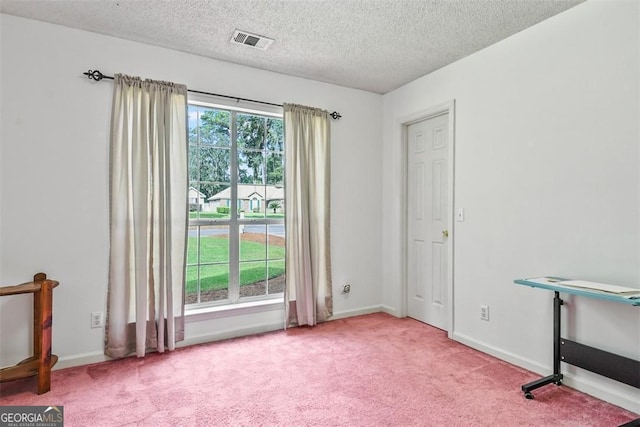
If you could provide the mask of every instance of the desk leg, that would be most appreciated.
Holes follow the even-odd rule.
[[[525,397],[532,400],[534,396],[531,392],[536,389],[551,383],[558,385],[562,384],[563,375],[560,373],[561,359],[560,351],[561,339],[561,307],[563,303],[558,291],[554,291],[553,330],[553,374],[535,381],[526,384],[521,387]]]
[[[554,326],[553,337],[554,341],[553,346],[553,350],[554,368],[553,375],[555,378],[554,384],[561,385],[561,381],[564,377],[561,373],[561,308],[563,301],[560,297],[559,292],[554,292]]]

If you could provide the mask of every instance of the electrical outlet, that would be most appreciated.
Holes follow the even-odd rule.
[[[104,313],[102,312],[93,312],[91,313],[90,322],[90,327],[93,328],[99,328],[104,326]]]
[[[344,287],[343,288],[342,292],[345,293],[350,293],[351,288],[350,284],[346,284],[342,286]]]
[[[481,320],[489,321],[489,306],[487,305],[481,305],[480,316]]]

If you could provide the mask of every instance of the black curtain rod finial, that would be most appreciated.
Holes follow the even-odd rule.
[[[85,75],[90,79],[97,81],[100,81],[105,78],[109,78],[106,76],[101,72],[98,70],[88,70],[87,72],[83,73]]]
[[[334,120],[336,120],[341,119],[342,115],[335,111],[329,114]]]

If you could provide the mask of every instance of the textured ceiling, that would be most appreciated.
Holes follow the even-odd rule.
[[[585,0],[178,0],[170,1],[148,0],[0,0],[0,12],[48,22],[191,53],[220,60],[378,93],[385,93],[468,55],[576,5]],[[228,43],[235,28],[275,39],[270,48],[265,51]]]

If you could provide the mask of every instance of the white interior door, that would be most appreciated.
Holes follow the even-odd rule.
[[[444,114],[417,122],[408,126],[407,156],[408,164],[407,197],[407,270],[408,290],[407,312],[408,316],[442,329],[447,329],[448,301],[448,228],[448,192],[449,114]]]

